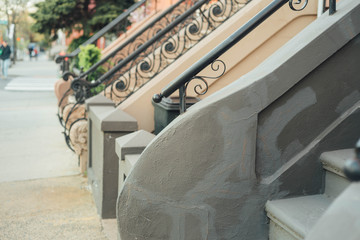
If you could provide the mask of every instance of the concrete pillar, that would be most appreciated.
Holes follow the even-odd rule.
[[[118,159],[115,150],[115,140],[116,138],[130,133],[136,131],[138,127],[137,122],[135,119],[126,113],[116,108],[106,100],[104,98],[98,97],[101,101],[94,101],[87,104],[88,114],[88,150],[88,181],[92,188],[95,203],[99,214],[101,218],[116,218],[116,203],[118,192]]]

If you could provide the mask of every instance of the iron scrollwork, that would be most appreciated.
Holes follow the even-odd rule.
[[[185,84],[185,88],[187,91],[187,88],[190,82],[194,80],[199,80],[204,84],[196,84],[193,89],[196,94],[199,95],[205,95],[208,90],[208,81],[207,83],[206,79],[217,79],[221,77],[225,74],[226,70],[226,66],[225,62],[219,59],[217,59],[211,63],[210,66],[211,70],[217,74],[214,76],[198,76],[200,75],[195,76],[189,81]],[[203,90],[203,85],[205,85],[204,89]]]
[[[89,98],[91,95],[91,84],[85,80],[81,79],[77,79],[71,82],[71,89],[73,90],[75,98],[77,102],[78,103],[83,104],[87,98]]]
[[[294,11],[300,11],[304,9],[307,5],[308,4],[308,0],[289,0],[289,7]]]
[[[119,64],[123,63],[125,59],[151,39],[155,37],[158,33],[192,6],[195,1],[191,0],[192,1],[180,1],[175,5],[154,21],[150,23],[136,34],[127,40],[111,53],[84,73],[80,75],[81,78],[85,78],[100,68],[105,72],[109,71]],[[127,71],[135,66],[137,67],[138,77],[150,77],[149,73],[151,73],[157,65],[152,63],[152,59],[146,56],[152,53],[152,48],[147,48],[137,56],[136,56],[125,64],[113,75],[103,81],[97,81],[89,85],[91,89],[89,95],[89,89],[85,88],[78,88],[80,92],[82,89],[87,91],[87,93],[78,93],[81,97],[86,96],[90,97],[94,94],[92,89],[102,84],[106,85],[109,88],[103,93],[106,95],[111,95],[117,98],[122,98],[124,92],[126,96],[132,93],[130,90],[134,81],[126,75]],[[171,43],[166,46],[167,50],[171,50]],[[161,44],[167,39],[161,39],[157,44]],[[140,80],[135,79],[136,85],[140,83]],[[173,31],[177,31],[179,29],[173,29]],[[76,97],[82,100],[83,98]]]
[[[243,1],[235,0],[221,0],[214,3],[205,2],[195,11],[180,22],[174,27],[165,33],[161,32],[162,35],[152,44],[146,48],[143,52],[130,61],[127,65],[115,73],[107,82],[107,86],[105,91],[105,95],[116,103],[119,104],[139,89],[168,66],[194,46],[202,39],[214,30],[228,19],[249,2],[248,0]],[[216,64],[220,64],[220,60],[213,62],[212,67],[214,71]],[[195,77],[204,83],[206,77]],[[195,90],[200,91],[199,84]]]
[[[69,114],[74,114],[76,110],[86,99],[94,94],[93,89],[100,85],[104,85],[103,94],[114,102],[119,104],[130,96],[177,59],[242,8],[252,0],[220,0],[211,2],[207,0],[191,1],[184,1],[150,26],[134,38],[130,38],[121,46],[86,72],[79,75],[78,79],[74,80],[71,85],[72,91],[68,92],[76,97],[76,102]],[[97,78],[95,82],[86,82],[86,77],[100,65],[107,73]],[[199,76],[195,79],[201,80],[202,84],[198,84],[194,87],[194,91],[200,94],[205,94],[208,88],[205,76]],[[215,72],[220,69],[219,64],[223,61],[214,61],[211,67]],[[68,116],[66,121],[62,120],[65,130],[70,121]]]
[[[195,81],[199,81],[193,86],[193,91],[198,95],[205,95],[209,89],[209,85],[207,80],[205,79],[217,79],[221,77],[225,74],[226,70],[226,65],[222,60],[218,59],[215,59],[210,65],[211,70],[217,74],[213,76],[202,76],[198,75],[193,77],[188,81],[179,89],[180,105],[180,112],[182,113],[186,111],[186,101],[187,91],[190,84],[191,83]],[[155,97],[159,99],[155,99],[153,100],[157,103],[161,101],[161,96],[157,96]]]

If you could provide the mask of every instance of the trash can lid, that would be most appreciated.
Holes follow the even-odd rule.
[[[154,106],[156,105],[166,110],[179,110],[180,97],[164,97],[160,103],[155,103],[153,100],[152,102]],[[196,103],[199,101],[200,101],[200,99],[196,97],[186,97],[186,106],[187,108]]]

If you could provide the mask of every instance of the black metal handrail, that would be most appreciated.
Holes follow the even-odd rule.
[[[86,79],[86,76],[103,64],[105,64],[109,61],[114,61],[114,57],[115,57],[121,53],[126,55],[130,52],[123,53],[122,49],[130,49],[129,52],[136,50],[143,42],[149,40],[146,38],[151,38],[156,35],[157,32],[169,24],[177,17],[185,11],[193,4],[193,0],[180,0],[157,16],[148,24],[144,27],[137,31],[132,35],[122,44],[106,57],[101,60],[90,69],[82,74],[73,81]],[[64,129],[63,133],[67,144],[70,149],[74,151],[72,147],[71,140],[69,136],[71,129],[74,125],[72,114],[82,107],[82,101],[77,101],[69,103],[65,103],[68,97],[75,96],[76,99],[83,99],[78,95],[82,92],[73,92],[70,87],[63,95],[59,102],[58,115],[60,123]],[[76,76],[69,72],[68,72],[63,75],[64,81],[69,75]],[[80,118],[82,119],[86,119],[86,113]]]
[[[91,89],[107,82],[108,89],[103,93],[108,95],[112,100],[119,104],[136,91],[173,62],[218,26],[248,3],[251,0],[244,0],[239,2],[236,0],[220,0],[214,3],[209,3],[209,0],[201,0],[196,3],[184,13],[160,31],[152,38],[126,57],[118,64],[95,81],[91,83],[80,80],[72,81],[72,88],[76,93],[83,92],[77,95],[83,98],[77,100],[82,101],[88,97]]]
[[[150,23],[146,25],[129,38],[122,44],[106,57],[101,60],[93,66],[87,71],[80,74],[80,76],[75,78],[74,81],[79,80],[85,80],[88,74],[93,72],[100,66],[107,63],[109,61],[121,61],[116,55],[127,55],[138,48],[145,41],[154,36],[159,30],[163,28],[180,15],[187,9],[192,5],[192,1],[185,0],[181,0],[171,6],[156,17]],[[58,115],[59,120],[62,126],[66,127],[67,123],[65,119],[62,118],[63,112],[63,108],[61,107],[66,99],[74,93],[71,88],[65,92],[59,102]],[[63,75],[64,80],[68,80],[69,75],[74,77],[73,73],[67,72]],[[79,99],[79,92],[75,94],[76,99]],[[123,50],[129,50],[125,52]]]
[[[125,11],[95,34],[82,44],[80,45],[82,46],[86,46],[86,45],[95,43],[98,39],[110,31],[116,26],[118,26],[120,22],[127,21],[127,20],[131,13],[137,9],[144,4],[147,0],[140,0],[140,1],[134,4],[128,9]],[[69,54],[61,55],[57,55],[55,59],[55,62],[59,64],[59,63],[63,62],[65,58],[72,58],[78,55],[80,51],[80,47],[79,47]]]
[[[119,63],[123,59],[125,54],[128,55],[133,51],[139,46],[154,36],[163,24],[159,24],[163,21],[168,24],[172,21],[169,21],[169,14],[174,14],[174,16],[181,14],[181,12],[177,13],[173,13],[179,6],[187,0],[181,0],[176,3],[164,11],[158,16],[148,24],[147,24],[142,28],[130,37],[123,43],[112,51],[112,52],[89,68],[88,70],[82,73],[77,77],[74,80],[87,78],[86,77],[90,74],[96,71],[98,67],[102,66],[110,61],[110,62],[114,62]],[[67,72],[63,74],[63,79],[67,81],[69,75],[75,76],[71,73]],[[122,53],[123,50],[127,50],[126,52]],[[117,55],[123,55],[120,57]],[[146,36],[144,40],[144,35]],[[184,6],[184,10],[186,9]]]
[[[201,93],[196,89],[202,86],[196,84],[194,91],[198,94],[206,94],[208,86],[204,76],[195,76],[209,65],[210,65],[213,71],[217,71],[221,68],[222,70],[220,74],[215,78],[221,77],[225,73],[226,67],[225,63],[218,58],[242,39],[285,4],[289,2],[290,8],[296,11],[300,11],[306,7],[308,0],[301,0],[294,2],[291,0],[275,0],[267,6],[220,44],[185,71],[163,89],[161,93],[153,95],[153,102],[159,103],[163,97],[168,97],[178,89],[180,92],[180,112],[186,111],[185,104],[186,89],[190,81],[197,79],[205,83],[205,90],[204,88]],[[295,5],[301,6],[297,8]]]
[[[177,18],[167,26],[159,32],[152,38],[133,52],[117,65],[109,71],[102,76],[94,83],[89,84],[90,87],[95,87],[106,81],[108,78],[112,76],[118,71],[126,65],[137,56],[141,53],[143,52],[153,44],[163,37],[168,33],[176,26],[192,14],[197,10],[204,4],[210,0],[200,0],[191,8],[183,14]]]
[[[349,179],[352,181],[360,181],[360,139],[359,139],[356,144],[355,147],[355,155],[353,159],[348,159],[345,163],[344,172],[348,179]]]
[[[301,11],[307,6],[308,0],[275,0],[267,6],[220,44],[194,64],[180,75],[163,89],[161,93],[153,95],[153,100],[155,103],[159,103],[163,97],[168,97],[177,90],[179,90],[180,100],[180,111],[181,113],[186,111],[186,91],[190,81],[197,79],[204,83],[203,85],[197,84],[194,89],[197,94],[202,95],[206,93],[208,89],[206,78],[218,78],[225,74],[226,64],[218,58],[242,39],[285,4],[289,3],[290,8],[295,11]],[[209,66],[209,64],[213,71],[221,73],[215,77],[197,76],[202,70]],[[330,0],[329,14],[332,15],[336,10],[336,0]],[[197,91],[201,88],[201,92]]]
[[[180,15],[172,18],[172,21],[158,31],[155,36],[132,51],[114,67],[94,82],[91,83],[81,78],[72,81],[71,86],[73,93],[69,90],[67,94],[74,95],[77,101],[72,105],[67,107],[71,109],[70,114],[89,97],[94,95],[93,89],[101,84],[106,84],[106,88],[104,94],[118,104],[120,103],[144,85],[151,79],[168,66],[184,53],[241,9],[252,0],[219,0],[210,3],[210,0],[187,0],[187,4],[195,2],[190,8]],[[64,127],[65,138],[69,141],[67,134],[71,131],[67,128],[69,116],[65,122],[59,118]],[[130,88],[129,84],[133,84]],[[156,70],[153,66],[156,65]]]

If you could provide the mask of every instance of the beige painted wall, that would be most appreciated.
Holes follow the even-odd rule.
[[[317,2],[311,0],[308,5],[303,11],[297,12],[292,11],[287,4],[271,17],[262,25],[256,29],[247,37],[232,48],[220,58],[226,63],[227,68],[227,72],[222,78],[215,82],[210,82],[211,85],[208,94],[214,92],[233,81],[252,69],[264,60],[286,42],[316,18],[317,6]],[[136,118],[140,128],[149,131],[153,131],[154,127],[154,112],[151,100],[152,96],[157,93],[171,81],[188,68],[208,52],[219,44],[258,12],[271,2],[271,0],[254,0],[225,23],[163,71],[143,87],[122,103],[118,107]],[[206,75],[202,71],[202,75]]]

